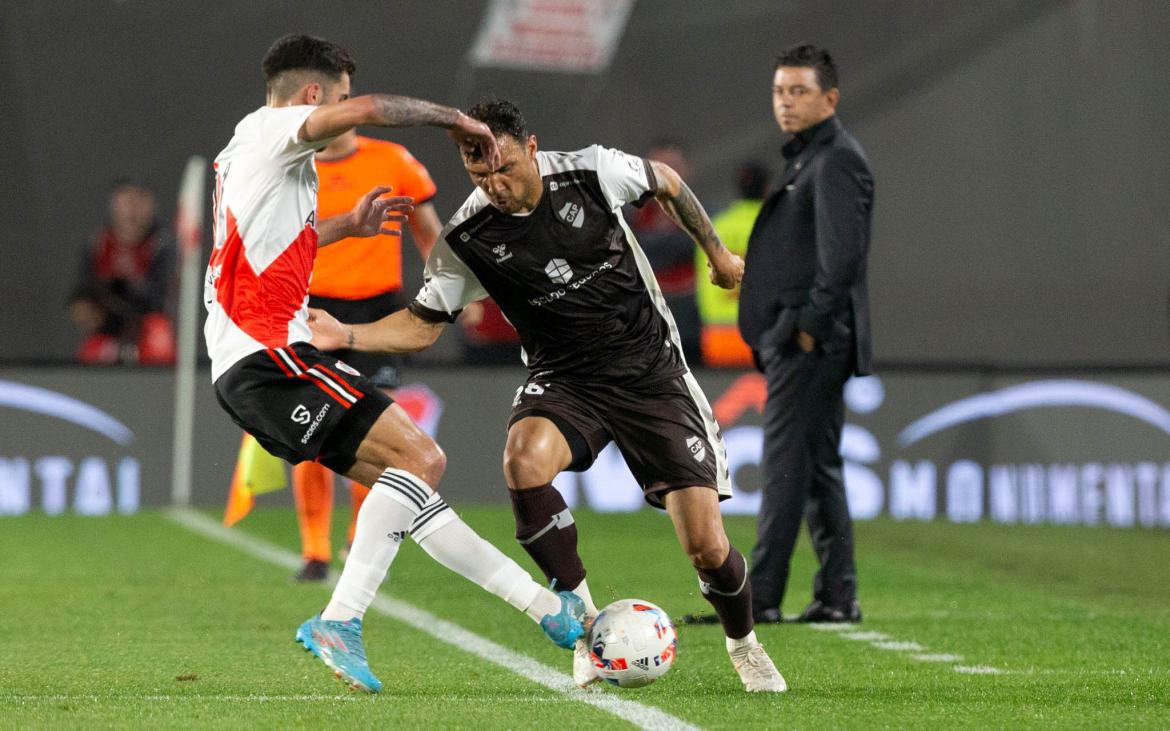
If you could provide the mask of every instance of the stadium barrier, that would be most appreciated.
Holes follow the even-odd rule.
[[[896,519],[1104,525],[1153,528],[1170,528],[1170,381],[1162,374],[1081,373],[1076,377],[900,372],[851,381],[846,393],[847,413],[842,449],[851,508],[859,521],[885,514]],[[161,370],[0,367],[0,515],[71,512],[94,515],[128,513],[171,503],[174,374]],[[506,501],[500,464],[510,404],[525,375],[520,368],[408,370],[407,387],[398,396],[446,449],[450,464],[441,489],[452,504]],[[723,505],[728,514],[755,514],[760,502],[763,380],[753,373],[697,372],[723,430],[736,497]],[[239,442],[239,431],[218,408],[206,371],[196,379],[192,503],[208,508],[224,504]],[[615,448],[610,447],[587,473],[563,473],[556,482],[569,503],[608,512],[645,509],[641,497]],[[291,499],[286,492],[262,497],[262,503],[285,504]]]

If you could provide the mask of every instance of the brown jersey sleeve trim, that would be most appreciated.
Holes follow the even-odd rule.
[[[416,300],[411,302],[406,308],[417,317],[429,323],[454,323],[456,319],[462,310],[458,310],[453,313],[448,313],[432,309],[423,305]]]

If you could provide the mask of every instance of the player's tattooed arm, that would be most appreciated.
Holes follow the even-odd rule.
[[[342,323],[324,310],[309,308],[309,326],[312,332],[312,344],[320,350],[326,351],[348,349],[366,352],[401,353],[417,352],[430,346],[437,340],[445,324],[425,321],[406,308],[372,323],[355,325]]]
[[[728,250],[715,231],[705,210],[687,184],[669,165],[656,161],[650,161],[659,187],[655,196],[666,213],[707,253],[711,281],[720,287],[731,289],[738,285],[742,278],[744,264],[742,258]]]
[[[456,109],[418,98],[385,94],[370,94],[350,98],[336,103],[319,106],[307,117],[300,131],[300,138],[305,141],[326,140],[361,125],[396,127],[436,126],[446,129],[461,143],[477,147],[494,170],[499,164],[499,151],[494,136],[486,125],[469,117]]]

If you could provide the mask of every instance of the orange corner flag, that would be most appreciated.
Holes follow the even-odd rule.
[[[235,469],[233,475],[223,521],[226,526],[231,526],[243,519],[253,508],[256,495],[281,489],[287,486],[287,480],[282,460],[268,453],[251,435],[244,433]]]

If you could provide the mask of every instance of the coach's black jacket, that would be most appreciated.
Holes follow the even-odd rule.
[[[839,338],[852,338],[855,374],[869,374],[872,361],[866,267],[873,199],[873,179],[863,149],[833,116],[797,135],[782,148],[787,164],[780,188],[766,200],[750,234],[739,308],[739,326],[742,336],[757,354],[757,359],[787,343],[798,327],[812,335],[820,346]]]

